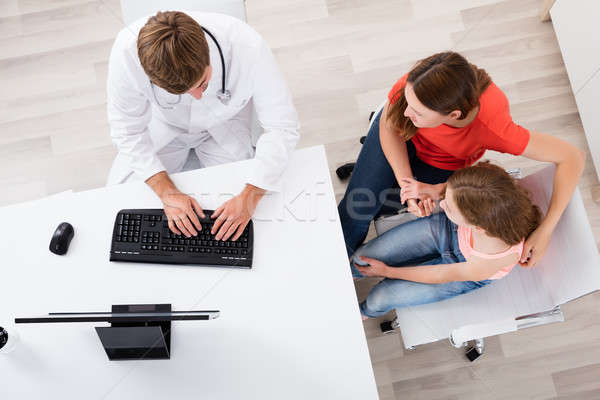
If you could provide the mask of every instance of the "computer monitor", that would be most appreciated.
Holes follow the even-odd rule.
[[[170,343],[171,321],[178,320],[204,320],[215,319],[220,315],[220,311],[172,311],[170,304],[143,304],[139,305],[112,305],[112,312],[50,313],[46,316],[31,318],[15,318],[15,323],[59,323],[82,322],[111,322],[111,327],[95,327],[96,331],[109,359],[109,360],[170,359]]]

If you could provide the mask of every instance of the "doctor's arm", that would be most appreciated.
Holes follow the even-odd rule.
[[[216,238],[225,240],[232,236],[235,241],[242,233],[251,218],[258,203],[266,191],[280,191],[282,185],[281,176],[287,166],[290,155],[293,151],[299,138],[299,124],[297,114],[292,101],[291,94],[267,44],[263,41],[259,56],[254,67],[253,91],[252,98],[259,123],[264,131],[257,141],[255,155],[250,176],[242,193],[225,203],[214,212],[213,217],[217,218],[213,228]]]

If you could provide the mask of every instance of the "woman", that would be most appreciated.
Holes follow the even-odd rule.
[[[476,289],[507,275],[520,258],[525,240],[540,224],[541,216],[539,208],[532,203],[525,189],[521,187],[500,167],[487,163],[479,164],[458,170],[447,181],[445,197],[440,203],[443,212],[400,225],[362,246],[355,254],[351,268],[355,277],[368,276],[381,276],[386,278],[374,287],[360,307],[364,319],[383,315],[392,309],[444,300]],[[426,199],[425,203],[433,203],[432,199]]]
[[[556,164],[553,193],[549,209],[539,226],[526,241],[519,261],[522,266],[534,266],[545,253],[552,232],[572,195],[584,167],[585,153],[566,142],[552,136],[527,130],[512,121],[506,96],[491,80],[487,73],[473,65],[458,53],[446,52],[436,54],[421,61],[395,84],[383,109],[373,122],[358,159],[344,197],[338,207],[349,257],[364,242],[370,222],[382,211],[382,203],[396,200],[396,207],[406,201],[410,211],[421,217],[430,215],[432,210],[425,199],[439,200],[444,190],[446,180],[456,170],[473,164],[489,149]],[[402,189],[399,199],[397,187]]]

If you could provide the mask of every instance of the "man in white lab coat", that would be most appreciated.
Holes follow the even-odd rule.
[[[243,22],[225,15],[194,12],[159,12],[155,16],[138,21],[119,32],[111,52],[108,75],[108,115],[112,138],[119,152],[109,175],[108,184],[121,183],[131,178],[144,180],[162,200],[170,229],[176,233],[188,236],[196,235],[201,226],[196,214],[204,216],[202,209],[195,199],[179,191],[167,174],[181,171],[186,163],[190,150],[194,151],[202,167],[253,158],[253,168],[248,173],[247,183],[242,192],[219,207],[212,216],[216,219],[213,230],[218,240],[237,239],[247,224],[265,191],[280,191],[280,178],[299,137],[298,119],[287,87],[270,50],[260,35]],[[253,113],[257,116],[261,132],[252,129]]]

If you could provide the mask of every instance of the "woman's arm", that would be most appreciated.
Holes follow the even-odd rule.
[[[387,113],[389,102],[386,102],[381,114],[379,125],[379,137],[382,149],[384,154],[394,173],[396,179],[400,187],[403,188],[406,186],[406,179],[412,179],[412,172],[409,160],[405,141],[398,135],[396,130],[390,125],[387,119]],[[433,210],[432,206],[427,207],[423,202],[418,202],[417,196],[414,198],[406,199],[402,199],[402,202],[406,201],[408,206],[408,210],[414,214],[420,217],[426,216],[431,214]]]
[[[531,131],[529,142],[522,155],[528,158],[540,161],[553,162],[556,166],[553,184],[553,190],[548,211],[541,224],[526,240],[520,262],[522,266],[527,267],[534,266],[545,254],[551,235],[570,200],[576,187],[584,167],[586,155],[583,151],[565,141],[547,134],[538,133]]]
[[[398,182],[399,182],[404,178],[412,178],[412,171],[410,165],[405,141],[401,138],[387,120],[387,113],[389,102],[386,103],[382,111],[379,123],[379,137],[382,149],[387,160],[391,167]]]
[[[468,261],[459,263],[417,266],[411,267],[391,267],[380,261],[366,257],[359,257],[370,265],[366,267],[355,264],[355,266],[363,276],[380,276],[392,279],[401,279],[409,281],[432,284],[439,284],[457,281],[479,281],[488,279],[501,269],[509,265],[513,265],[517,263],[519,258],[519,254],[513,253],[501,258],[495,259],[483,259],[475,257]]]

